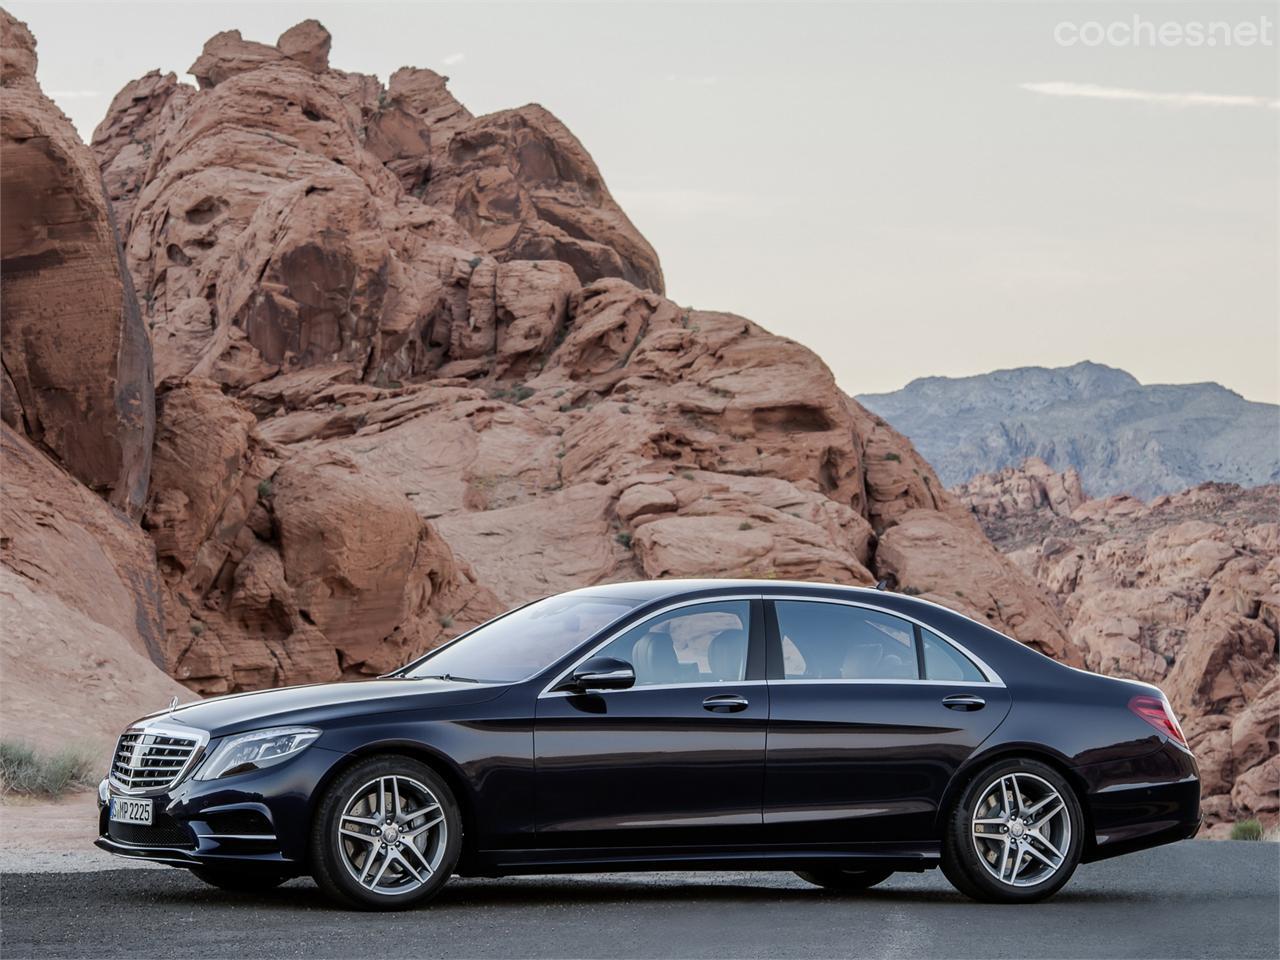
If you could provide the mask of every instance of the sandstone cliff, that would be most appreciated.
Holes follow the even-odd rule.
[[[102,624],[200,694],[379,673],[516,601],[585,584],[635,577],[700,575],[816,578],[860,584],[893,574],[902,588],[950,604],[1069,662],[1082,663],[1047,593],[997,552],[905,439],[839,391],[816,355],[736,315],[686,309],[665,298],[657,255],[620,210],[583,146],[547,111],[534,105],[474,118],[431,70],[400,69],[388,83],[328,68],[329,34],[309,20],[268,46],[229,32],[212,37],[192,67],[196,89],[155,71],[124,87],[93,139],[102,180],[121,227],[127,274],[98,232],[108,222],[99,181],[72,163],[84,208],[98,211],[73,251],[121,289],[115,312],[98,310],[107,296],[68,265],[71,248],[38,263],[39,283],[81,295],[38,323],[36,300],[6,301],[5,368],[42,353],[6,331],[88,323],[46,362],[65,367],[78,408],[97,411],[87,390],[137,398],[136,418],[99,421],[102,450],[127,450],[110,482],[83,466],[84,442],[54,443],[52,430],[30,436],[124,511],[119,513],[77,484],[32,483],[6,488],[6,567],[33,589]],[[109,511],[81,529],[90,566],[45,562],[67,557],[48,524],[31,521],[43,497],[56,496],[51,510],[78,517]],[[13,81],[34,99],[34,52],[11,21]],[[154,360],[138,368],[135,327],[130,280]],[[14,428],[5,453],[37,470],[39,455]],[[17,426],[34,431],[16,380],[4,403]],[[17,225],[33,231],[53,215],[24,208]],[[54,129],[58,111],[41,98],[39,122]],[[84,151],[60,126],[68,158]]]
[[[504,605],[588,583],[628,578],[705,575],[810,578],[865,584],[891,572],[903,587],[953,605],[1070,662],[1081,662],[1045,593],[993,550],[906,441],[839,391],[825,365],[809,351],[734,315],[685,309],[663,297],[659,260],[617,205],[584,147],[546,109],[533,105],[474,118],[431,70],[400,69],[389,83],[328,68],[329,34],[309,20],[268,46],[226,32],[211,39],[192,68],[199,90],[154,72],[124,88],[93,139],[114,204],[128,211],[127,259],[153,338],[160,393],[152,494],[143,523],[155,538],[165,589],[167,668],[200,692],[380,671]]]
[[[95,162],[66,119],[37,86],[35,42],[25,27],[0,9],[0,190],[3,207],[0,307],[3,311],[3,364],[0,525],[0,673],[4,683],[0,714],[7,736],[16,731],[51,748],[70,742],[100,747],[112,742],[121,727],[141,713],[164,707],[173,696],[192,697],[157,667],[164,643],[159,580],[151,542],[132,518],[146,501],[154,420],[150,348],[123,265]],[[43,719],[37,726],[26,721],[33,714]]]
[[[1273,826],[1280,817],[1280,677],[1276,656],[1280,625],[1280,486],[1245,488],[1224,484],[1206,484],[1146,503],[1124,495],[1083,501],[1077,477],[1053,474],[1041,461],[1030,461],[1022,468],[976,478],[954,492],[970,505],[997,546],[1053,593],[1073,639],[1084,651],[1089,669],[1155,683],[1167,691],[1202,767],[1205,815],[1220,834],[1233,821],[1254,816]]]
[[[135,514],[146,500],[153,422],[151,347],[118,248],[116,232],[92,152],[81,143],[70,122],[41,91],[35,79],[35,41],[24,25],[0,10],[0,166],[4,171],[0,183],[0,250],[3,363],[0,392],[4,421],[58,459],[73,475],[123,509]]]

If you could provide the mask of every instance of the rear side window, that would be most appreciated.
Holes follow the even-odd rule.
[[[783,646],[785,679],[920,679],[912,624],[896,617],[862,608],[839,604],[799,601],[776,601],[774,605]]]
[[[926,676],[929,680],[952,680],[960,682],[984,682],[986,678],[976,665],[958,650],[931,632],[926,629],[921,629]]]

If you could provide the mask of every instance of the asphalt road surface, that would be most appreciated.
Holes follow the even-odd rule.
[[[347,912],[327,906],[310,880],[297,880],[268,895],[242,896],[208,888],[182,870],[157,868],[0,876],[0,953],[5,957],[306,957],[715,957],[1280,957],[1280,844],[1192,841],[1084,867],[1054,899],[1032,907],[976,904],[953,892],[939,872],[900,875],[857,897],[829,894],[782,873],[606,875],[452,881],[431,906],[393,915]]]

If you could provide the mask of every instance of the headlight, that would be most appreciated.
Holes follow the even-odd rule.
[[[196,780],[208,780],[274,765],[305,749],[320,736],[321,730],[307,727],[282,727],[262,730],[230,737],[221,742],[195,775]]]

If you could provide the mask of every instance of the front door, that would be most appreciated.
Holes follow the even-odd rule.
[[[728,599],[693,603],[667,609],[635,625],[594,654],[631,662],[637,678],[630,689],[589,693],[547,692],[537,702],[534,742],[537,800],[537,845],[543,848],[631,848],[756,842],[760,837],[766,726],[769,717],[768,686],[764,681],[763,628],[760,600]]]
[[[1006,717],[1010,702],[1006,688],[991,682],[963,652],[929,630],[885,612],[843,603],[778,599],[767,613],[771,637],[771,711],[766,766],[765,829],[769,842],[788,844],[918,841],[930,838],[945,788],[957,769]]]

